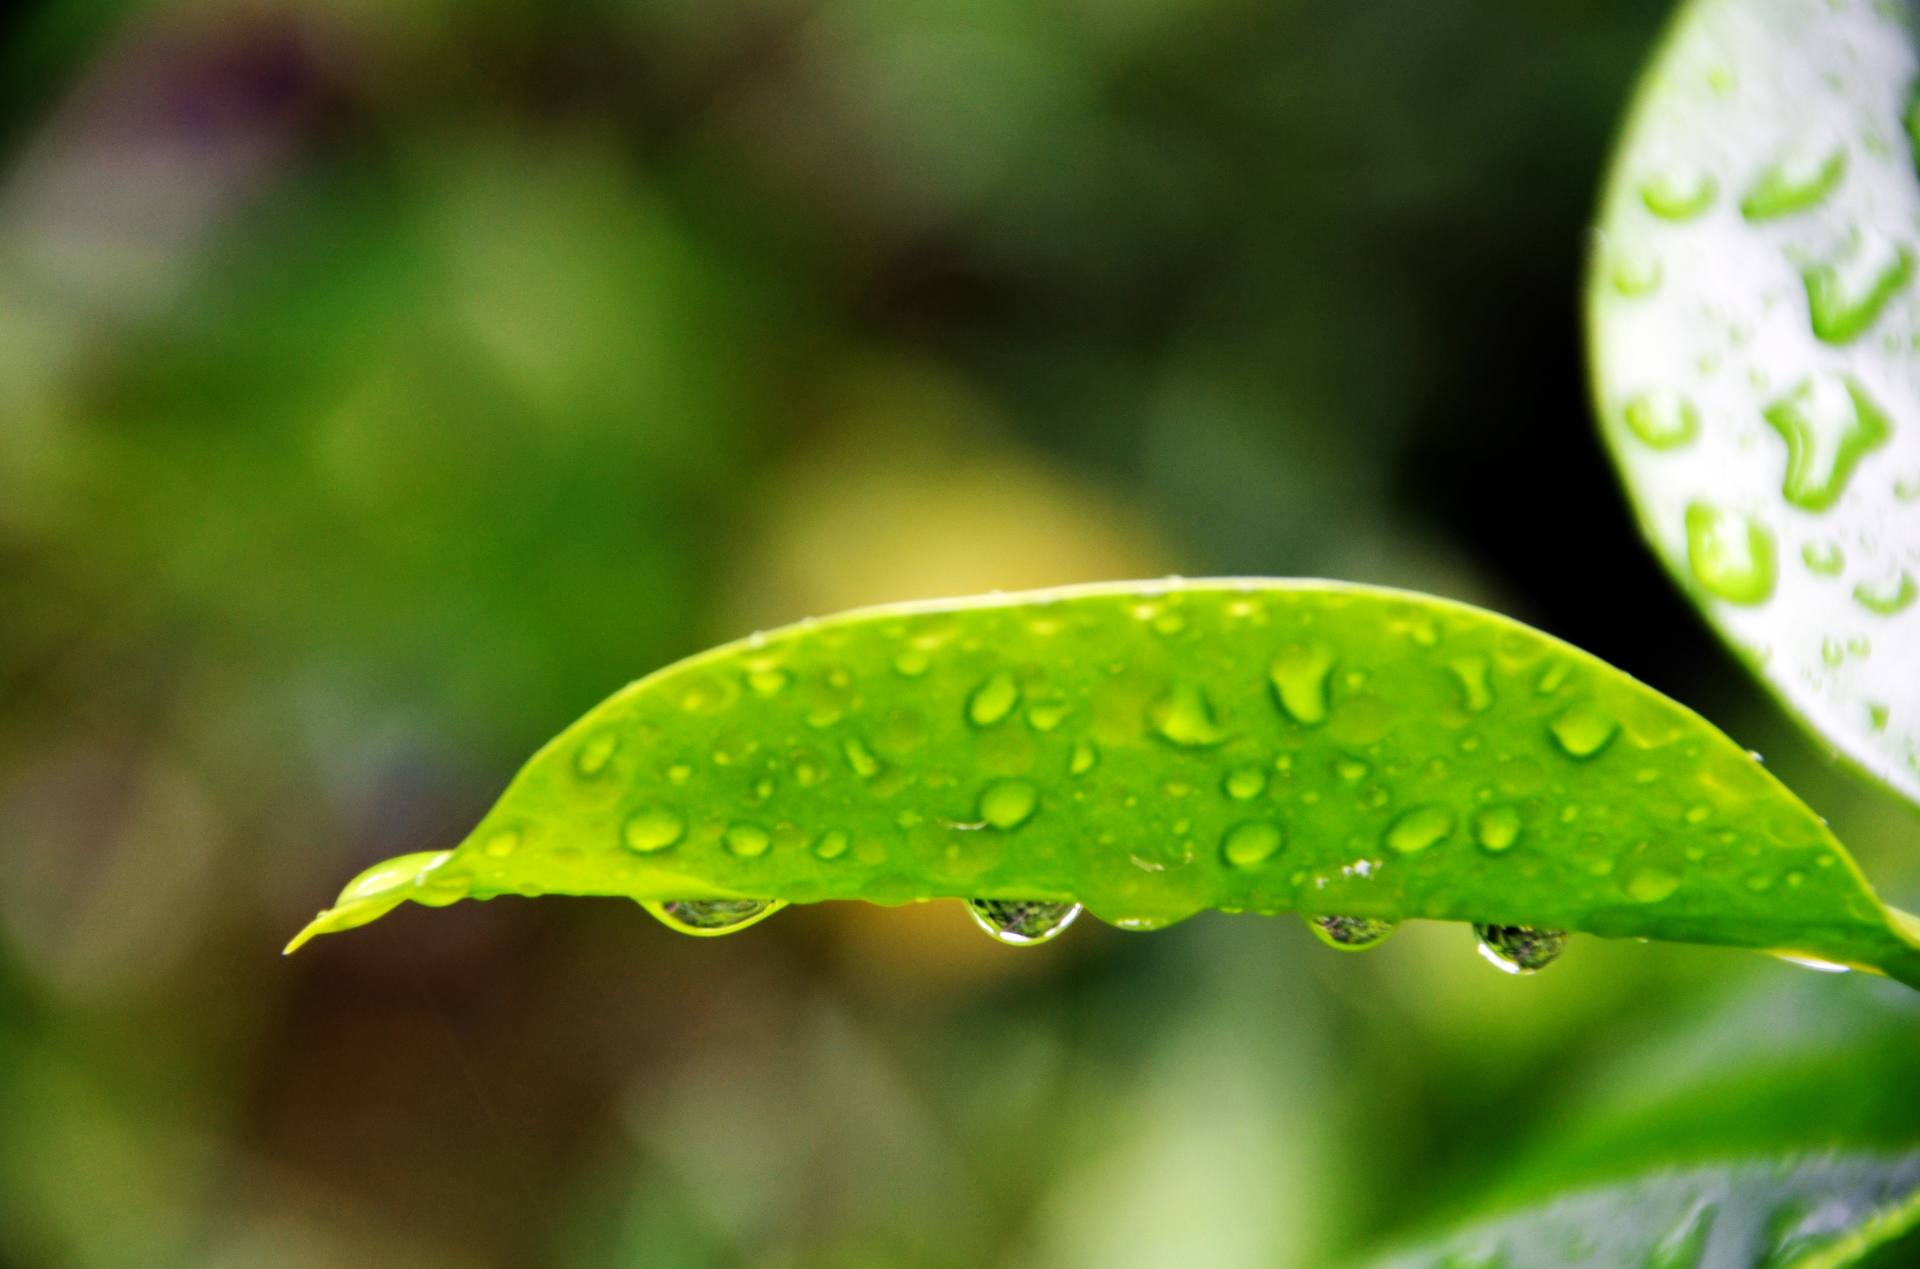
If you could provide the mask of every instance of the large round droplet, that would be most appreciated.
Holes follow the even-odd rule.
[[[638,810],[626,820],[622,830],[622,842],[629,849],[642,854],[669,848],[680,840],[685,831],[685,821],[678,813],[666,807],[652,806]]]
[[[1394,922],[1367,917],[1327,915],[1306,917],[1309,927],[1320,940],[1330,946],[1343,951],[1362,951],[1376,946],[1389,937],[1396,927]]]
[[[644,903],[643,907],[668,927],[687,934],[710,936],[732,933],[753,924],[785,906],[782,900],[708,898]]]
[[[1386,832],[1385,843],[1393,851],[1410,854],[1421,851],[1439,842],[1452,832],[1455,822],[1455,814],[1450,807],[1440,804],[1430,804],[1412,810],[1397,818]]]
[[[969,912],[980,927],[998,941],[1015,946],[1030,946],[1046,942],[1056,937],[1072,924],[1082,910],[1078,903],[1069,901],[1037,900],[977,899],[968,900]]]
[[[1268,861],[1282,848],[1284,837],[1279,826],[1269,821],[1255,820],[1242,823],[1229,830],[1222,839],[1222,856],[1229,865],[1238,868],[1254,868]]]
[[[1565,946],[1567,935],[1562,931],[1522,925],[1476,924],[1472,927],[1478,939],[1480,954],[1498,969],[1510,974],[1523,975],[1535,973],[1558,958]]]
[[[1038,804],[1038,793],[1034,786],[1026,781],[1009,779],[994,782],[983,791],[979,802],[978,813],[981,820],[996,829],[1009,830],[1017,827],[1033,816]]]

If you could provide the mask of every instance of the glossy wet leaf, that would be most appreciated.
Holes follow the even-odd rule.
[[[1908,7],[1863,0],[1691,0],[1647,74],[1623,135],[1603,202],[1587,297],[1596,399],[1603,429],[1649,540],[1710,620],[1791,709],[1854,762],[1910,799],[1920,800],[1920,424],[1920,289],[1913,280],[1920,227],[1913,86],[1917,63]]]
[[[625,896],[643,902],[860,899],[889,904],[936,897],[1082,905],[1125,928],[1154,929],[1206,909],[1397,921],[1413,918],[1714,943],[1782,951],[1871,968],[1920,984],[1914,920],[1883,908],[1821,820],[1734,743],[1688,710],[1567,644],[1481,609],[1405,593],[1324,582],[1236,581],[1101,586],[861,611],[752,637],[670,666],[612,696],[538,753],[458,849],[406,857],[368,873],[297,939],[365,922],[403,901],[552,893]]]
[[[1920,1151],[1888,1154],[1867,1153],[1747,1160],[1702,1167],[1662,1169],[1644,1178],[1577,1191],[1459,1231],[1429,1245],[1375,1262],[1382,1269],[1451,1266],[1644,1266],[1648,1269],[1708,1269],[1713,1266],[1755,1266],[1761,1269],[1813,1269],[1854,1264],[1879,1247],[1898,1241],[1920,1225]]]

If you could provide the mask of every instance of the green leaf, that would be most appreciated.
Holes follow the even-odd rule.
[[[1701,1266],[1734,1265],[1805,1269],[1848,1265],[1920,1226],[1920,1150],[1897,1154],[1839,1154],[1782,1160],[1760,1159],[1658,1172],[1642,1179],[1578,1191],[1454,1233],[1430,1245],[1376,1262],[1381,1268],[1556,1265],[1645,1266],[1649,1269],[1697,1269]]]
[[[1554,930],[1728,944],[1859,966],[1920,985],[1920,922],[1882,906],[1823,823],[1738,746],[1690,711],[1579,650],[1504,617],[1446,600],[1329,582],[1232,581],[1111,585],[872,609],[752,637],[672,665],[612,696],[539,752],[458,849],[405,856],[365,873],[294,941],[364,923],[403,903],[554,893],[629,896],[689,933],[725,933],[779,903],[854,898],[889,904],[942,896],[1085,908],[1124,928],[1155,928],[1208,908],[1362,919],[1358,943],[1378,942],[1379,924],[1417,917],[1504,926],[1509,960],[1550,959]]]
[[[1649,542],[1716,628],[1795,714],[1863,769],[1910,800],[1920,802],[1920,488],[1920,290],[1914,284],[1916,242],[1920,242],[1920,112],[1915,112],[1916,48],[1906,6],[1854,0],[1694,0],[1683,7],[1637,93],[1602,201],[1587,300],[1596,403],[1604,432]]]

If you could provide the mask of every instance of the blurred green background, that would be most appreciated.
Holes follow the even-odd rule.
[[[565,4],[52,0],[0,16],[0,1261],[10,1265],[1250,1266],[1323,1264],[1363,1255],[1477,1202],[1696,1149],[1689,1124],[1722,1113],[1756,1149],[1915,1139],[1920,1113],[1892,1095],[1920,1082],[1920,1018],[1898,990],[1730,954],[1582,941],[1538,980],[1493,974],[1458,927],[1410,928],[1368,957],[1335,956],[1293,922],[1206,916],[1149,937],[1083,924],[1033,953],[992,945],[956,906],[801,908],[727,941],[680,939],[625,903],[561,899],[413,910],[285,961],[279,945],[366,863],[455,842],[536,746],[621,683],[716,640],[865,602],[1168,573],[1324,575],[1411,586],[1498,607],[1581,644],[1708,713],[1825,812],[1892,900],[1920,904],[1915,816],[1838,775],[1706,633],[1640,545],[1586,414],[1576,299],[1588,217],[1613,124],[1665,14],[1659,0],[1374,0],[727,0]]]

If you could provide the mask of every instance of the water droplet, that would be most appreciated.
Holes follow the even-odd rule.
[[[1846,172],[1847,156],[1845,148],[1837,148],[1824,154],[1807,151],[1786,155],[1762,171],[1740,201],[1740,212],[1749,222],[1762,222],[1809,210],[1824,201],[1840,183]]]
[[[1571,674],[1572,662],[1565,660],[1557,660],[1543,669],[1536,682],[1536,692],[1543,695],[1553,694],[1563,685]]]
[[[1845,344],[1865,333],[1876,321],[1890,300],[1911,282],[1915,270],[1913,253],[1875,233],[1860,236],[1843,254],[1802,269],[1801,274],[1808,303],[1810,324],[1817,339],[1830,344]]]
[[[494,858],[503,858],[511,855],[520,845],[520,834],[513,830],[505,830],[494,834],[488,839],[483,848],[484,854]]]
[[[1810,541],[1802,546],[1801,558],[1809,571],[1822,576],[1836,576],[1844,569],[1844,554],[1839,544],[1829,541]]]
[[[755,824],[743,822],[732,825],[726,830],[723,840],[728,851],[739,859],[755,858],[765,853],[771,845],[771,836],[765,828]]]
[[[1250,869],[1265,863],[1281,850],[1284,839],[1280,827],[1269,821],[1255,820],[1241,823],[1229,830],[1222,839],[1222,856],[1227,863],[1235,868]]]
[[[1521,818],[1517,810],[1510,806],[1501,805],[1484,808],[1474,815],[1473,826],[1475,840],[1485,850],[1496,853],[1509,849],[1518,839],[1522,830]]]
[[[1772,595],[1776,577],[1773,533],[1753,518],[1696,501],[1688,506],[1685,513],[1688,559],[1692,573],[1706,593],[1731,603],[1746,605],[1762,603]]]
[[[998,941],[1012,946],[1032,946],[1050,941],[1071,925],[1081,912],[1081,905],[1070,901],[983,899],[968,900],[969,912],[979,927]]]
[[[1236,800],[1248,800],[1258,797],[1267,787],[1268,778],[1264,770],[1256,766],[1243,766],[1234,769],[1225,776],[1222,787],[1227,796]]]
[[[776,696],[789,684],[790,678],[785,671],[776,667],[767,667],[750,671],[747,676],[747,683],[750,689],[755,695],[765,698]]]
[[[1390,936],[1396,927],[1394,922],[1366,917],[1328,915],[1306,917],[1307,923],[1318,938],[1329,946],[1345,951],[1361,951],[1377,946]]]
[[[1615,291],[1623,297],[1634,298],[1650,295],[1659,288],[1663,275],[1661,263],[1657,255],[1643,246],[1621,246],[1615,251],[1608,275]]]
[[[1282,651],[1269,666],[1269,678],[1277,700],[1283,711],[1296,722],[1309,726],[1324,722],[1328,713],[1328,682],[1335,660],[1333,652],[1322,645],[1295,645]]]
[[[982,728],[997,723],[1009,715],[1020,699],[1020,689],[1009,672],[999,671],[990,676],[971,695],[966,706],[966,714],[969,722]]]
[[[684,933],[709,936],[731,933],[753,924],[785,906],[784,901],[753,899],[695,899],[644,903],[643,907],[668,927]]]
[[[904,677],[918,677],[926,672],[930,666],[931,658],[926,651],[916,648],[909,648],[901,651],[893,658],[892,665],[895,672]]]
[[[811,852],[817,859],[829,861],[840,858],[847,852],[850,844],[849,835],[842,830],[828,830],[820,835],[811,846]]]
[[[1520,975],[1535,973],[1558,958],[1565,946],[1567,935],[1562,931],[1519,925],[1476,924],[1472,927],[1478,939],[1480,955],[1505,973]]]
[[[1680,886],[1682,878],[1663,868],[1649,865],[1635,868],[1627,877],[1621,886],[1623,891],[1633,902],[1647,904],[1660,902],[1671,896]]]
[[[685,821],[679,814],[666,807],[654,806],[640,809],[627,819],[622,830],[622,842],[628,849],[641,853],[647,853],[668,848],[678,842],[685,832]]]
[[[1856,585],[1852,596],[1860,606],[1881,616],[1892,616],[1909,607],[1920,593],[1912,574],[1902,569],[1896,576]]]
[[[598,776],[606,769],[619,745],[619,735],[612,732],[602,732],[585,741],[575,753],[575,769],[581,777],[592,778]]]
[[[1868,707],[1870,727],[1875,731],[1885,731],[1890,720],[1890,709],[1886,704],[1869,702]]]
[[[849,765],[857,775],[864,779],[871,779],[881,771],[881,762],[863,742],[857,738],[849,737],[844,741],[843,750]]]
[[[1335,772],[1342,779],[1349,782],[1355,782],[1365,777],[1370,771],[1369,763],[1350,757],[1343,757],[1335,761]]]
[[[1700,1199],[1658,1240],[1648,1254],[1643,1269],[1697,1269],[1701,1262],[1717,1211],[1717,1205],[1712,1200]]]
[[[1471,712],[1482,712],[1492,704],[1493,694],[1489,681],[1489,663],[1486,657],[1475,655],[1456,658],[1448,663],[1461,688],[1464,706]]]
[[[1453,831],[1457,818],[1452,809],[1442,804],[1428,804],[1406,812],[1393,822],[1386,832],[1385,842],[1388,847],[1400,853],[1416,853],[1441,841]]]
[[[1157,734],[1169,742],[1184,747],[1210,747],[1221,743],[1228,737],[1215,721],[1212,704],[1202,689],[1190,684],[1177,684],[1148,707],[1148,720]]]
[[[1643,181],[1640,187],[1640,195],[1644,206],[1653,214],[1665,220],[1679,222],[1692,219],[1707,209],[1713,202],[1717,193],[1717,183],[1709,172],[1695,170],[1683,173],[1660,172]]]
[[[990,826],[1004,831],[1016,828],[1028,820],[1038,807],[1038,793],[1034,786],[1025,780],[999,780],[989,785],[982,793],[978,807],[979,818]]]
[[[1097,761],[1097,751],[1090,742],[1080,741],[1075,744],[1070,757],[1069,770],[1071,774],[1079,775],[1091,770]]]
[[[1072,707],[1067,702],[1055,701],[1032,703],[1026,712],[1026,720],[1029,726],[1035,730],[1044,733],[1053,731],[1070,712]]]
[[[1839,498],[1860,458],[1886,442],[1892,431],[1887,417],[1855,379],[1817,374],[1800,382],[1792,391],[1766,406],[1762,415],[1788,447],[1781,492],[1788,502],[1807,511],[1825,511]],[[1837,566],[1838,547],[1832,548]],[[1812,568],[1813,559],[1802,556]]]
[[[1570,706],[1554,717],[1549,724],[1549,729],[1560,749],[1570,757],[1583,760],[1593,757],[1606,748],[1618,731],[1618,722],[1591,702],[1580,702]]]
[[[1698,410],[1689,398],[1673,390],[1651,390],[1638,393],[1627,401],[1623,410],[1625,423],[1634,436],[1651,448],[1662,451],[1677,448],[1693,440],[1698,432],[1700,420]]]

